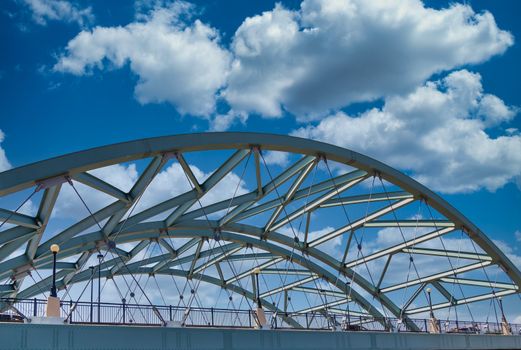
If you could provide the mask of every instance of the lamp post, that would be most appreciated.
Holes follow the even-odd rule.
[[[438,321],[435,317],[433,311],[431,295],[431,288],[427,288],[426,290],[429,304],[430,314],[429,327],[428,332],[431,333],[440,333],[440,327]]]
[[[52,251],[53,257],[53,266],[52,285],[50,293],[51,297],[57,297],[56,280],[56,263],[57,253],[59,252],[60,248],[58,244],[52,244],[50,248],[51,253]]]
[[[254,271],[256,288],[257,296],[256,294],[257,304],[256,314],[257,316],[257,325],[259,329],[262,329],[266,327],[267,323],[265,315],[262,306],[260,294],[259,274],[261,272],[259,268],[256,268]]]
[[[60,301],[57,296],[56,279],[56,262],[57,254],[60,249],[59,245],[55,244],[50,245],[50,250],[53,255],[53,263],[52,280],[52,284],[50,292],[50,295],[47,300],[46,309],[46,317],[56,318],[60,318]]]
[[[501,324],[502,334],[505,335],[512,335],[512,330],[505,316],[502,301],[502,297],[498,297],[498,300],[501,313],[502,317]]]
[[[94,266],[90,266],[89,268],[91,273],[90,288],[90,321],[92,324],[93,320],[93,301],[94,285],[93,287],[94,279]]]
[[[99,324],[101,319],[100,315],[101,291],[101,264],[103,259],[103,255],[101,253],[97,255],[97,256],[99,264],[98,267],[98,303],[97,307],[98,311],[98,317],[97,315],[98,321]]]
[[[259,277],[260,269],[256,268],[258,269],[255,269],[256,288],[257,293],[256,297],[257,301],[257,304],[258,308],[262,308],[260,295],[259,286],[260,288],[259,281]]]
[[[499,305],[502,317],[502,319],[506,319],[505,316],[503,307],[502,298],[503,297],[498,297]]]
[[[434,318],[433,310],[432,307],[431,292],[431,288],[427,288],[426,290],[428,298],[430,313],[430,317],[433,318]]]

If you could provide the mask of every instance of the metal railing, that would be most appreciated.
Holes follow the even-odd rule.
[[[169,305],[146,305],[122,303],[92,302],[80,302],[76,303],[72,301],[61,301],[61,317],[65,317],[68,323],[75,324],[135,325],[146,326],[162,326],[168,323],[189,327],[254,328],[257,323],[256,313],[251,310],[235,310],[219,308],[188,308]],[[429,331],[429,319],[410,319],[413,325],[396,318],[378,318],[367,316],[355,316],[348,314],[328,314],[317,311],[305,313],[276,313],[269,311],[264,311],[272,329],[297,329],[286,320],[286,316],[295,321],[305,329],[316,330],[361,331],[404,332],[421,332],[425,333]],[[0,321],[7,322],[30,322],[31,318],[44,316],[47,301],[43,299],[22,299],[0,298],[0,302],[5,311],[0,314]],[[502,323],[493,322],[449,321],[439,320],[438,327],[441,333],[492,334],[502,334]],[[512,334],[521,334],[521,324],[510,324]]]

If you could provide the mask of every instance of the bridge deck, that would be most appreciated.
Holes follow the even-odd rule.
[[[475,349],[521,349],[521,336],[468,335],[464,334],[441,334],[362,332],[332,332],[277,330],[276,331],[262,330],[195,328],[138,327],[118,326],[80,325],[6,324],[0,324],[0,349],[84,349],[109,350],[122,349],[157,350],[162,349],[209,350],[220,349],[224,350],[233,349],[249,350],[260,349],[300,350],[307,349],[318,349],[322,350],[335,349],[365,350],[374,349],[382,350],[401,349],[448,349],[452,350]]]

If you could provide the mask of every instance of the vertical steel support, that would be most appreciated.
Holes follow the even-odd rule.
[[[50,292],[51,297],[57,297],[56,280],[56,258],[57,252],[54,251],[52,252],[53,256],[53,266],[52,277],[52,281],[51,294]]]
[[[93,287],[94,279],[93,281],[94,275],[94,268],[95,267],[91,266],[88,268],[91,270],[90,287],[90,322],[93,323]]]
[[[124,297],[122,300],[122,316],[123,324],[127,323],[126,322],[126,300]]]
[[[98,313],[97,318],[99,324],[101,321],[101,275],[101,262],[103,258],[103,256],[102,254],[98,254],[98,256],[97,256],[99,261],[98,268],[98,298],[97,309]]]

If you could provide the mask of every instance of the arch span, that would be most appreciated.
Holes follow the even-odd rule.
[[[184,273],[188,279],[198,275],[207,282],[242,289],[233,282],[247,279],[259,270],[274,271],[282,275],[296,275],[272,283],[266,295],[291,292],[312,293],[327,286],[335,296],[336,305],[341,305],[343,292],[346,306],[352,302],[369,314],[380,317],[388,312],[408,321],[409,315],[427,311],[419,297],[430,285],[441,295],[433,309],[449,308],[518,293],[521,282],[521,272],[487,236],[451,205],[417,181],[378,161],[350,150],[315,141],[280,135],[248,133],[207,133],[161,137],[127,142],[74,153],[34,163],[0,173],[0,197],[18,198],[27,193],[40,193],[36,213],[29,215],[0,208],[0,218],[8,224],[0,234],[0,278],[5,282],[0,289],[0,296],[32,297],[48,284],[49,279],[27,286],[27,276],[34,269],[47,270],[51,265],[50,244],[61,244],[59,279],[60,287],[83,282],[97,252],[110,250],[118,255],[110,264],[105,260],[99,267],[105,276],[124,276],[122,265],[135,266],[135,273],[173,274],[171,267],[180,261],[190,262],[190,267]],[[53,225],[53,213],[65,187],[82,184],[87,191],[104,193],[112,201],[83,218],[52,229],[56,232],[50,235],[48,227]],[[137,206],[159,174],[175,162],[190,187],[146,207]],[[92,172],[97,169],[122,163],[145,161],[149,159],[130,190],[125,191]],[[370,229],[399,231],[401,239],[387,246],[357,242]],[[227,156],[203,178],[193,170],[201,168],[185,159],[210,159],[193,155],[213,151]],[[243,193],[223,194],[206,203],[207,194],[229,179],[233,173],[243,187]],[[409,259],[407,279],[384,279],[403,256]],[[427,265],[425,274],[415,266],[423,259],[443,259],[451,267],[436,272]],[[459,232],[472,245],[448,249],[443,243],[444,237]],[[269,165],[263,155],[269,151],[287,152],[290,164]],[[409,216],[412,205],[431,208],[440,216],[427,219]],[[204,243],[221,239],[233,248],[228,251],[203,249]],[[251,247],[245,271],[234,271],[233,261]],[[500,267],[508,281],[490,281],[486,269]],[[167,252],[144,258],[143,251],[155,243]],[[220,279],[213,275],[220,262],[230,266],[227,277],[219,270]],[[313,215],[328,223],[312,232],[309,227],[316,226]],[[308,307],[327,311],[330,303],[321,299],[321,303]],[[272,254],[262,265],[257,262],[256,254]],[[293,224],[305,221],[305,231],[295,231]],[[294,277],[306,271],[311,277],[299,281]],[[324,213],[335,207],[340,214],[334,217]],[[407,297],[407,301],[396,298],[396,291],[402,291]],[[448,285],[457,285],[461,295],[457,296]],[[244,291],[244,295],[254,300],[255,291]],[[381,192],[374,191],[374,182],[381,182]],[[381,269],[376,277],[370,271],[377,267]],[[407,230],[415,231],[413,237],[403,234]],[[414,288],[414,293],[407,294],[408,288]],[[183,269],[174,273],[181,277]],[[355,210],[362,205],[366,210]]]

